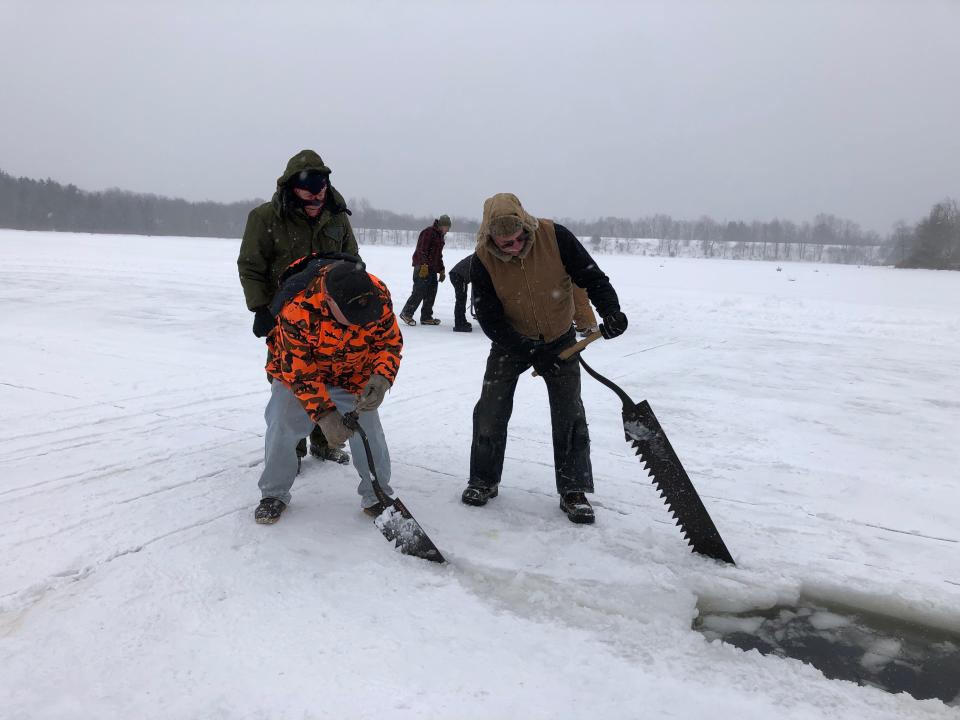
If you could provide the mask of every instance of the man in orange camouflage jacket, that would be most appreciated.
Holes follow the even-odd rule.
[[[367,434],[381,487],[390,496],[390,457],[377,410],[398,372],[403,340],[393,311],[389,291],[380,279],[368,274],[359,258],[338,254],[306,257],[290,267],[268,310],[277,321],[267,340],[272,351],[266,369],[271,378],[271,397],[266,408],[265,465],[258,485],[263,497],[255,513],[256,522],[267,525],[277,521],[291,498],[290,490],[297,474],[296,443],[318,423],[331,446],[342,447],[349,439],[354,464],[361,478],[358,490],[363,511],[374,517],[383,512],[373,491],[365,453],[360,440],[344,423],[343,414],[358,409],[360,425]]]

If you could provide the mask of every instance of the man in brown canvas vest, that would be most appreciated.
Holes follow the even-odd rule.
[[[486,199],[471,274],[477,320],[492,342],[480,398],[474,410],[469,482],[460,499],[468,505],[482,506],[498,494],[514,393],[520,375],[532,366],[546,383],[551,411],[556,484],[561,508],[574,523],[593,523],[595,514],[585,494],[594,492],[588,432],[580,391],[580,369],[576,356],[564,361],[557,355],[574,342],[574,285],[583,288],[602,318],[600,329],[606,339],[618,336],[627,329],[627,318],[620,309],[618,297],[609,280],[575,236],[560,224],[528,214],[514,194],[502,193]]]

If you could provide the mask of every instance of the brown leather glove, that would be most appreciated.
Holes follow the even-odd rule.
[[[385,394],[391,385],[388,379],[380,374],[374,373],[367,382],[356,405],[356,409],[361,412],[374,410],[378,408],[383,401]]]
[[[348,428],[344,423],[343,417],[338,411],[334,410],[319,419],[318,424],[322,431],[330,447],[343,448],[347,440],[354,435],[354,431]]]
[[[444,282],[446,278],[446,274],[444,270],[440,270],[442,271],[439,274],[439,282]]]
[[[427,277],[429,273],[429,268],[427,264],[422,264],[419,268],[418,272],[418,276],[422,279]]]

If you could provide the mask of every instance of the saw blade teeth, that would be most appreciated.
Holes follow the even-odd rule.
[[[644,401],[635,407],[636,417],[631,415],[629,420],[636,423],[627,434],[628,443],[640,460],[643,469],[650,479],[687,544],[694,551],[729,563],[733,561],[690,479],[648,404]],[[627,413],[623,415],[627,423]],[[675,509],[671,503],[676,503]]]

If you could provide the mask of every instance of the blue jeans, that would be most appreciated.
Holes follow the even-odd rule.
[[[281,381],[274,379],[271,385],[271,396],[264,413],[266,423],[264,468],[259,481],[262,497],[276,498],[289,505],[291,497],[290,491],[297,475],[298,463],[295,451],[297,443],[313,429],[314,423],[292,391]],[[390,458],[378,411],[360,412],[359,421],[367,435],[381,487],[386,494],[392,496],[393,492],[389,485],[391,471]],[[361,498],[361,507],[373,506],[377,501],[372,485],[365,451],[359,434],[355,433],[349,441],[354,466],[361,478],[357,491]],[[339,387],[326,386],[328,391],[339,412],[346,413],[354,409],[357,397]]]

